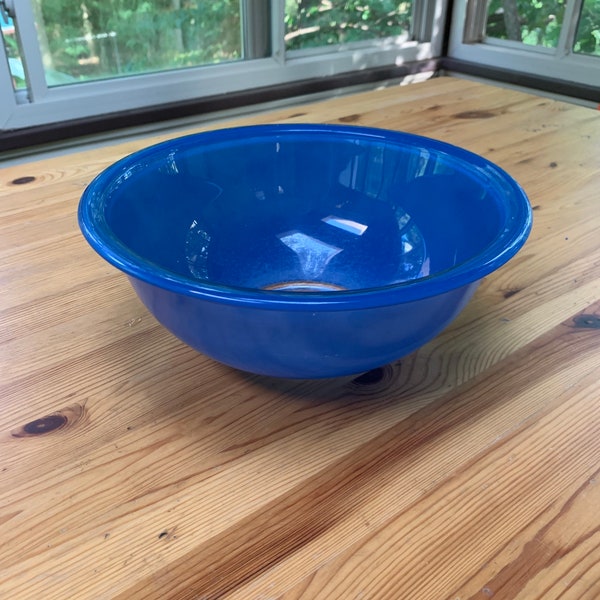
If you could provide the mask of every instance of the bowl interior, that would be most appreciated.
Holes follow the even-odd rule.
[[[95,213],[109,237],[136,261],[190,280],[249,289],[320,292],[377,288],[429,277],[482,257],[506,233],[514,208],[510,203],[514,193],[484,159],[450,147],[397,133],[396,138],[347,128],[279,129],[266,127],[226,130],[218,135],[203,134],[176,140],[136,154],[100,177],[95,193]]]

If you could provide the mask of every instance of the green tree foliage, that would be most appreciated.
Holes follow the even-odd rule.
[[[399,35],[409,31],[412,9],[412,0],[400,2],[392,0],[344,0],[286,0],[286,49],[295,49],[345,43]]]
[[[84,79],[152,71],[232,60],[241,57],[240,0],[34,0],[44,26],[45,38],[42,44],[48,67]],[[412,0],[286,0],[286,46],[290,49],[329,45],[405,34],[410,28]]]
[[[566,5],[566,0],[553,0],[549,1],[533,0],[491,0],[488,6],[488,15],[486,32],[488,36],[501,39],[511,39],[533,45],[549,47],[556,47],[558,43]],[[574,47],[575,52],[594,54],[600,55],[600,0],[584,0],[582,11],[579,21]]]
[[[43,26],[38,29],[47,72],[66,74],[77,79],[109,77],[226,61],[240,58],[242,54],[240,0],[33,0],[38,20]],[[406,34],[410,29],[413,0],[286,0],[285,20],[287,49],[291,50],[366,40]],[[487,34],[492,37],[517,40],[529,44],[557,47],[567,0],[490,0],[488,10]],[[575,52],[600,55],[600,0],[584,0],[574,47]],[[11,57],[18,50],[10,47]]]
[[[529,44],[553,47],[557,45],[564,14],[566,0],[553,0],[549,2],[537,0],[492,0],[488,6],[487,35],[502,39],[512,39]],[[516,29],[510,25],[516,22]]]
[[[50,56],[54,68],[83,78],[128,74],[210,63],[239,58],[241,53],[240,15],[239,0],[220,0],[212,2],[197,0],[82,0],[37,0],[47,39],[46,53]]]
[[[592,54],[600,56],[600,0],[585,0],[583,6],[578,25],[574,50],[581,53]]]

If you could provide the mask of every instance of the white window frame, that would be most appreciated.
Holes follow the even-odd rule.
[[[520,42],[488,38],[485,34],[487,11],[487,0],[454,0],[448,51],[448,56],[458,60],[545,78],[600,88],[600,57],[577,54],[572,51],[582,0],[567,0],[561,33],[556,49],[528,45]]]
[[[396,66],[440,57],[448,0],[422,0],[414,15],[413,39],[401,36],[286,53],[284,39],[284,18],[285,0],[241,0],[248,10],[254,2],[270,1],[270,56],[233,62],[49,87],[46,84],[32,6],[28,0],[3,0],[13,11],[21,42],[22,56],[28,76],[28,91],[14,92],[4,45],[0,43],[0,130],[20,129],[179,102],[335,75],[384,66]]]

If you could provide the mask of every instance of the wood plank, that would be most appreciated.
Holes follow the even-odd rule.
[[[534,204],[534,229],[524,249],[502,269],[485,278],[468,307],[446,331],[411,355],[362,377],[311,382],[279,380],[245,374],[218,364],[186,347],[158,325],[136,298],[125,277],[96,256],[79,234],[75,214],[80,193],[93,176],[116,159],[147,145],[185,133],[179,129],[0,170],[0,512],[5,537],[0,548],[0,598],[94,599],[314,600],[319,599],[424,600],[597,598],[600,594],[598,507],[600,319],[600,215],[597,192],[600,174],[600,122],[595,111],[489,85],[441,77],[422,84],[377,90],[189,128],[186,132],[262,122],[341,122],[393,128],[435,137],[485,155],[517,177]]]

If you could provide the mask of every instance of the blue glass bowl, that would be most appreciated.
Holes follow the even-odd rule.
[[[86,188],[79,206],[79,224],[86,239],[103,258],[126,273],[140,298],[161,324],[186,343],[218,361],[251,372],[283,377],[314,378],[355,374],[392,362],[432,339],[461,311],[482,278],[509,260],[525,242],[531,227],[531,210],[525,193],[506,172],[479,156],[445,143],[403,133],[363,127],[301,124],[255,126],[213,131],[176,139],[144,149],[110,166]]]

